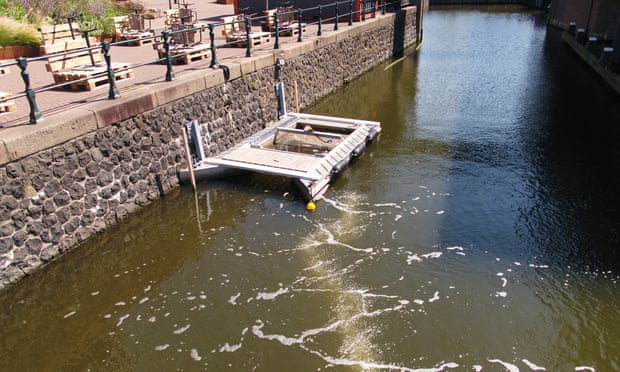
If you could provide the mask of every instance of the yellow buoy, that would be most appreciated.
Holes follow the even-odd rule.
[[[309,201],[306,206],[306,209],[309,211],[314,211],[316,208],[316,206],[314,202],[313,201]]]

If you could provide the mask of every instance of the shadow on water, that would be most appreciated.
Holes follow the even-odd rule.
[[[548,29],[541,66],[541,81],[546,81],[546,86],[539,85],[531,100],[531,115],[525,118],[531,123],[524,131],[525,146],[530,156],[531,170],[528,180],[532,198],[530,208],[522,211],[522,219],[532,244],[545,248],[538,254],[559,257],[567,264],[603,270],[620,271],[620,221],[617,214],[620,204],[620,151],[617,145],[620,140],[620,99],[561,41],[559,30]]]

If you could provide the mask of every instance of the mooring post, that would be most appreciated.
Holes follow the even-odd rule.
[[[246,57],[250,57],[252,56],[251,47],[252,39],[251,41],[250,29],[251,31],[250,18],[245,16],[246,39],[247,44],[246,53]]]
[[[302,18],[302,9],[300,8],[299,7],[297,15],[298,21],[298,40],[296,41],[301,42],[302,40]]]
[[[322,34],[322,6],[320,3],[318,6],[318,27],[317,36],[321,36]]]
[[[108,99],[116,99],[120,97],[120,93],[115,83],[115,78],[114,71],[111,64],[110,47],[110,43],[105,40],[102,44],[102,48],[104,59],[106,63],[106,67],[109,86]]]
[[[274,20],[275,38],[274,49],[279,49],[279,17],[277,12],[274,12]]]
[[[570,22],[569,25],[568,32],[571,36],[575,37],[576,35],[577,28],[577,24],[574,22]]]
[[[18,65],[21,70],[21,75],[24,82],[25,88],[25,92],[30,108],[30,115],[29,113],[30,124],[36,124],[42,119],[42,115],[38,108],[35,98],[35,93],[32,89],[30,85],[30,81],[28,72],[26,71],[28,60],[24,57],[18,57],[16,60]]]
[[[338,29],[339,8],[339,4],[336,0],[335,7],[335,19],[334,30],[337,31]]]
[[[167,68],[166,69],[165,81],[172,81],[176,78],[172,67],[172,59],[170,53],[170,33],[165,29],[162,33],[164,48],[166,64]]]
[[[211,60],[210,67],[218,66],[218,62],[216,58],[216,51],[214,35],[214,25],[210,23],[208,26],[209,30],[210,45],[211,55]]]
[[[351,26],[353,21],[353,4],[354,4],[353,0],[349,0],[349,10],[348,25]]]

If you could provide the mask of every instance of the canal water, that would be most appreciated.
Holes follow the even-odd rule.
[[[512,8],[432,8],[425,19],[423,49],[392,66],[382,65],[307,110],[313,113],[380,120],[384,129],[379,139],[335,181],[314,213],[308,212],[287,181],[260,176],[200,184],[197,197],[187,187],[174,192],[0,296],[0,371],[194,371],[198,370],[317,371],[401,370],[406,371],[620,371],[620,155],[620,101],[562,44],[558,33],[545,27],[545,16]]]

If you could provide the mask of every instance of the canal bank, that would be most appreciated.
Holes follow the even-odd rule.
[[[192,119],[202,123],[207,156],[229,148],[275,119],[277,109],[274,97],[275,67],[277,58],[283,58],[282,76],[289,98],[294,96],[293,84],[297,85],[300,107],[304,107],[338,88],[382,61],[402,55],[406,47],[416,44],[416,7],[407,8],[372,19],[326,36],[307,37],[305,41],[270,53],[240,60],[221,61],[220,69],[200,70],[183,76],[172,83],[146,85],[114,101],[100,101],[50,116],[41,125],[10,128],[3,132],[0,160],[0,182],[3,186],[0,201],[0,287],[5,287],[32,273],[59,256],[75,248],[95,234],[115,225],[137,210],[179,186],[177,170],[185,165],[182,137],[183,126]]]

